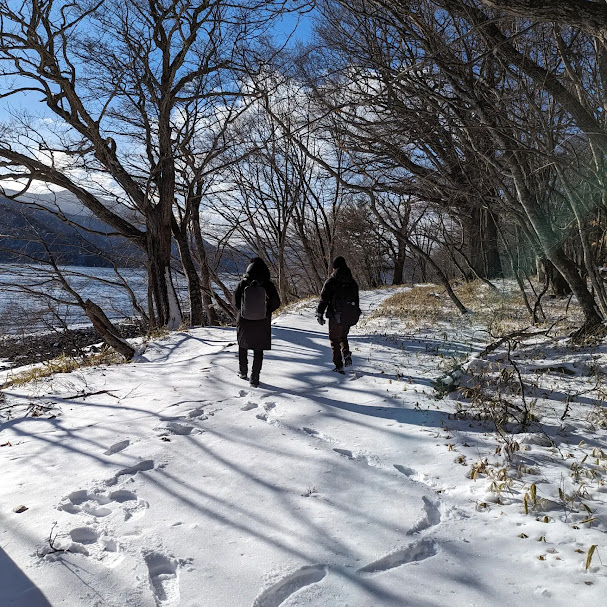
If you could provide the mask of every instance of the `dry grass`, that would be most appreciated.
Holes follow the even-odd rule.
[[[304,309],[308,308],[310,304],[314,301],[318,302],[319,296],[317,295],[310,295],[300,299],[290,302],[280,306],[273,314],[273,316],[283,313],[295,312]]]
[[[166,326],[154,327],[148,330],[144,338],[148,341],[159,339],[163,339],[169,336],[171,332],[169,330]],[[178,329],[179,331],[184,330],[187,326],[182,323]]]
[[[417,286],[410,290],[399,292],[385,299],[366,320],[386,316],[397,318],[411,325],[427,322],[445,321],[452,317],[455,311],[452,305],[446,305],[441,289],[433,285]]]
[[[1,389],[5,389],[10,387],[21,386],[30,383],[35,382],[59,373],[70,373],[78,369],[83,368],[96,366],[104,364],[120,364],[126,361],[123,357],[113,350],[107,350],[92,354],[83,358],[78,358],[62,355],[57,358],[45,362],[41,364],[8,376]]]
[[[521,293],[514,284],[497,291],[481,281],[472,281],[456,286],[454,290],[457,296],[467,309],[474,313],[469,317],[475,324],[485,326],[492,335],[502,335],[529,327],[532,322]],[[397,293],[389,297],[370,315],[369,319],[389,316],[401,320],[408,327],[431,323],[452,322],[459,318],[464,319],[449,298],[444,288],[436,285],[421,285],[409,290]],[[546,326],[554,324],[559,332],[567,333],[580,324],[582,319],[577,306],[569,305],[569,300],[546,297],[542,301],[542,306],[547,318],[540,326]]]

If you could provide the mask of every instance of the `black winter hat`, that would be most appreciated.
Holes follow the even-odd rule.
[[[262,258],[258,257],[253,257],[246,269],[246,274],[251,278],[259,280],[270,280],[270,272],[268,267]]]
[[[246,269],[246,272],[249,272],[255,268],[267,267],[265,263],[262,258],[258,257],[255,257],[250,260],[249,264]]]
[[[332,264],[333,269],[343,268],[347,267],[347,265],[346,261],[343,256],[339,256],[334,259],[334,260]]]

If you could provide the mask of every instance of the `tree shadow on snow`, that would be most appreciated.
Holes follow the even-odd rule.
[[[340,393],[337,398],[323,395],[319,390],[311,388],[305,396],[321,406],[328,412],[335,410],[345,411],[359,415],[372,417],[378,419],[390,420],[397,423],[430,428],[443,428],[447,425],[455,430],[459,427],[467,431],[483,433],[487,431],[486,426],[478,425],[472,425],[466,420],[459,420],[449,416],[448,412],[437,409],[407,408],[391,406],[390,401],[386,399],[385,404],[378,405],[378,401],[384,397],[379,391],[372,403],[360,403],[350,402]],[[278,389],[276,393],[302,397],[300,393],[286,389]],[[349,387],[345,382],[340,387],[347,391]]]
[[[418,337],[413,335],[409,336],[401,334],[358,334],[354,333],[349,335],[349,341],[361,343],[370,343],[380,345],[386,348],[391,348],[406,353],[417,354],[421,353],[429,355],[444,357],[446,356],[461,357],[477,352],[481,352],[486,345],[483,343],[461,342],[444,340],[433,337]]]
[[[404,407],[401,400],[386,399],[386,391],[379,387],[372,389],[367,385],[362,390],[358,385],[358,380],[367,377],[375,377],[387,380],[396,380],[398,375],[357,369],[357,377],[352,379],[332,373],[330,348],[327,334],[321,331],[310,331],[274,326],[273,331],[274,342],[272,351],[266,355],[261,375],[262,387],[273,388],[273,394],[309,398],[329,409],[337,409],[361,415],[390,420],[400,423],[428,427],[442,427],[449,413],[440,410]],[[274,387],[264,381],[264,372],[271,364],[274,371],[281,371],[280,367],[284,365],[285,383],[294,382],[302,386],[301,390],[280,385],[280,379]],[[429,387],[433,385],[433,379],[425,377],[416,377],[410,376],[411,385]],[[352,400],[342,394],[335,398],[324,394],[328,388],[339,388],[340,392],[352,393]],[[351,340],[352,344],[363,341],[375,341],[375,336],[352,336]],[[419,340],[418,350],[426,351],[428,340]],[[395,340],[388,344],[401,351],[403,342]],[[468,422],[457,420],[450,420],[451,425],[465,425],[469,431]],[[327,343],[319,342],[319,338],[323,338]],[[282,355],[283,351],[288,351],[287,357]],[[487,429],[478,428],[479,433]],[[364,396],[365,403],[360,402]]]
[[[172,333],[170,340],[156,340],[150,344],[142,354],[137,356],[135,360],[139,363],[147,363],[152,362],[146,356],[146,352],[149,350],[154,352],[154,364],[166,362],[185,344],[189,342],[197,342],[206,346],[215,347],[228,347],[236,344],[236,333],[234,327],[218,327],[214,326],[206,328],[215,333],[223,332],[220,338],[210,336],[206,337],[193,334],[189,332]]]

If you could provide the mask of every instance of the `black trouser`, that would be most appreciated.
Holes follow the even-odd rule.
[[[341,368],[345,365],[343,359],[351,355],[348,342],[349,327],[345,327],[337,323],[331,318],[329,320],[329,338],[331,345],[333,362],[337,368]]]
[[[263,360],[263,350],[254,350],[253,362],[252,366],[251,377],[252,380],[259,380],[259,377]],[[239,370],[241,375],[247,375],[248,371],[248,349],[239,347]]]

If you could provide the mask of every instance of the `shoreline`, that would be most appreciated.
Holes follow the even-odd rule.
[[[0,368],[9,369],[44,362],[58,357],[63,354],[67,356],[75,356],[80,355],[83,349],[103,342],[92,326],[70,329],[66,331],[52,331],[34,334],[22,335],[5,335],[0,337]],[[132,320],[115,323],[121,334],[125,338],[134,338],[142,336],[145,332],[139,322]]]

